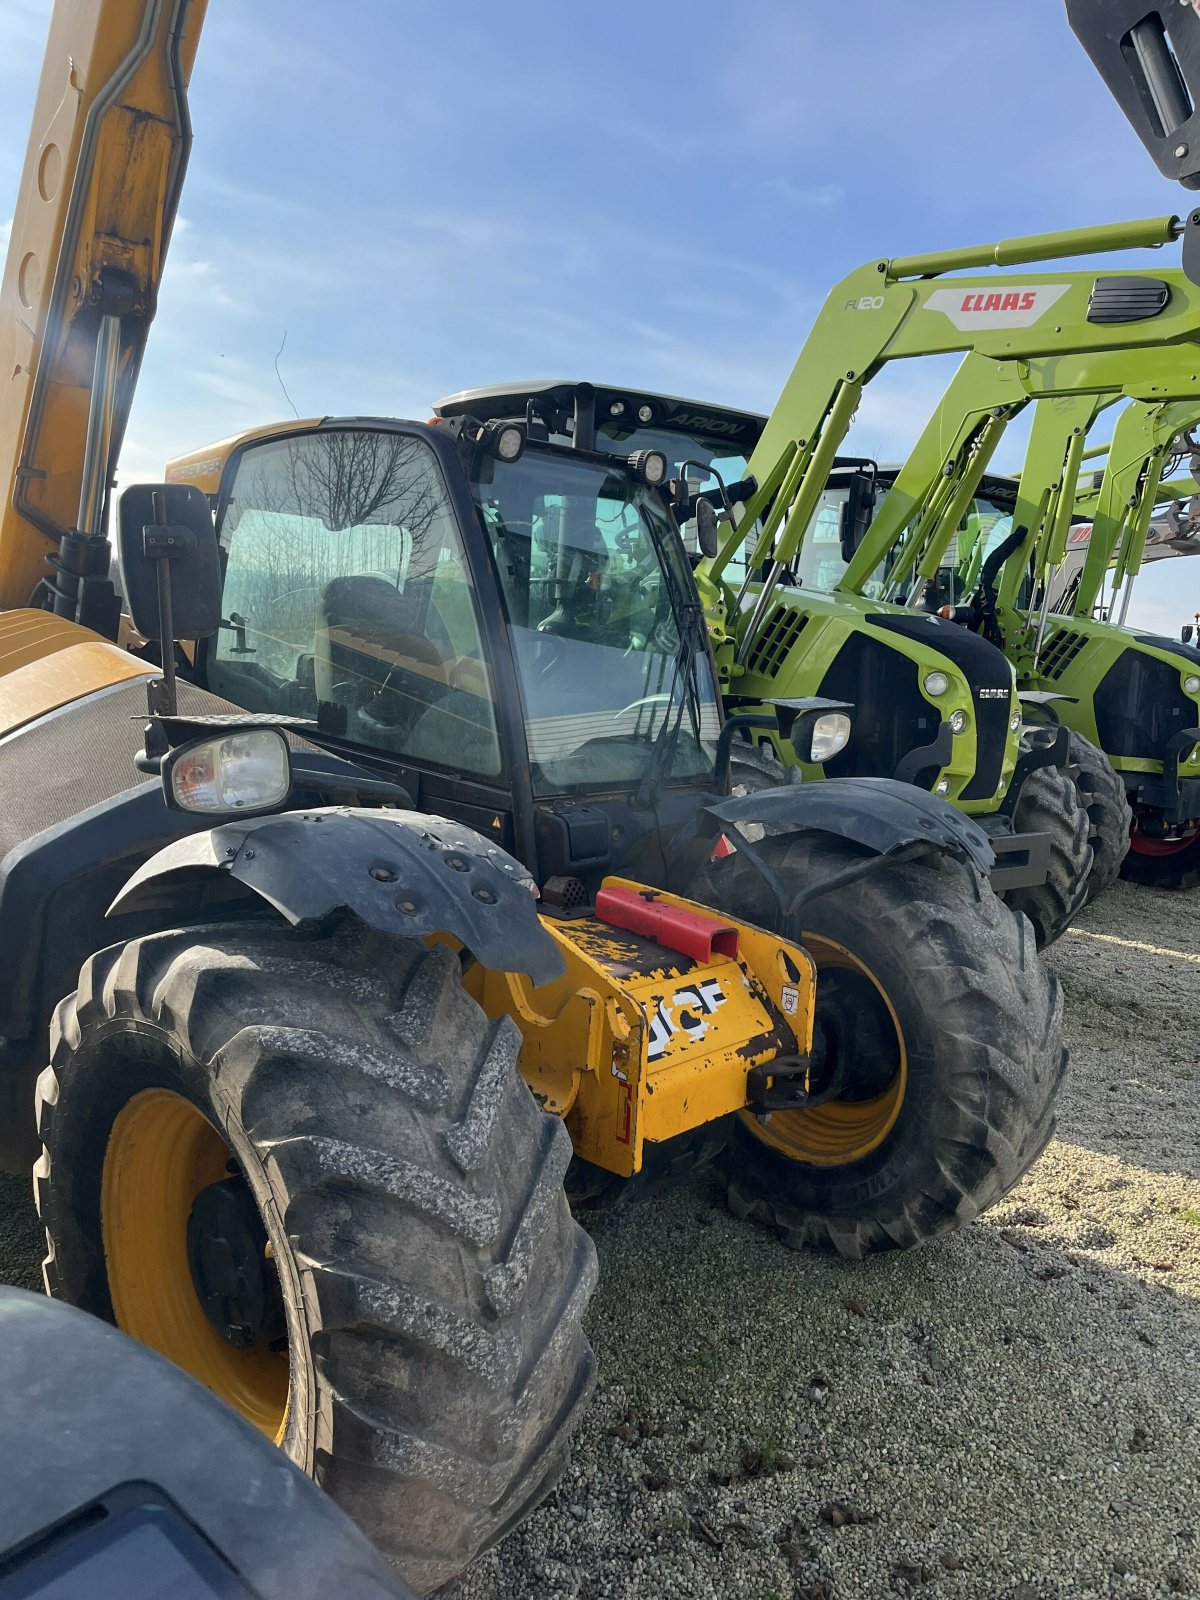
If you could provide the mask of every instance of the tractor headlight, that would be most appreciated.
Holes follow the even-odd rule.
[[[1192,695],[1200,693],[1200,676],[1190,675],[1184,679],[1184,685],[1185,692]]]
[[[163,761],[162,777],[166,802],[175,809],[193,813],[238,814],[270,810],[281,805],[291,789],[290,755],[284,735],[269,727],[231,732],[219,737],[195,740],[172,751]]]
[[[966,714],[962,709],[953,711],[948,719],[950,728],[955,735],[963,733],[968,725],[968,719]]]
[[[808,703],[798,702],[800,708],[790,727],[790,741],[797,757],[802,763],[823,764],[837,755],[848,743],[852,729],[852,705],[827,699]]]
[[[944,796],[949,793],[950,785],[949,780],[945,778],[941,778],[936,783],[934,789],[934,793],[940,796]]]
[[[828,713],[818,717],[812,727],[811,760],[817,764],[822,764],[837,755],[847,745],[851,731],[851,718],[843,713]]]
[[[948,676],[943,672],[934,670],[926,674],[923,680],[923,688],[930,697],[937,697],[945,693],[949,686]]]

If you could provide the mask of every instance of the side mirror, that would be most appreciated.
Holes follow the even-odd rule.
[[[841,551],[843,560],[849,563],[865,537],[873,516],[877,496],[874,473],[856,471],[850,476],[847,499],[843,506],[840,534]]]
[[[168,589],[171,639],[201,639],[215,634],[221,622],[222,578],[218,545],[207,497],[195,486],[171,484],[132,485],[121,495],[118,514],[121,575],[130,615],[137,632],[162,644],[160,623],[163,567],[169,568]]]
[[[1187,644],[1192,641],[1194,633],[1194,628],[1193,624],[1186,624],[1182,626],[1181,635],[1181,642]]]
[[[716,510],[712,503],[705,499],[700,499],[696,502],[695,511],[697,540],[701,554],[708,559],[716,556],[719,546],[718,519]]]

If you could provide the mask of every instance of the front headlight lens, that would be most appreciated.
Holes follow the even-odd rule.
[[[1010,730],[1017,733],[1022,727],[1022,714],[1018,712],[1013,714],[1010,720]]]
[[[968,725],[968,719],[966,713],[961,710],[955,710],[948,719],[952,732],[957,735],[963,733],[966,729]]]
[[[817,718],[813,726],[811,759],[814,763],[821,764],[833,758],[847,745],[851,731],[851,718],[844,713],[825,713]]]
[[[1197,694],[1200,690],[1200,676],[1190,675],[1184,679],[1184,688],[1187,693],[1192,694]]]
[[[940,671],[931,671],[923,678],[923,686],[927,694],[933,697],[937,697],[945,693],[949,686],[949,680],[946,674]]]
[[[936,783],[934,789],[934,793],[941,796],[948,795],[950,787],[949,780],[945,778],[941,778]]]
[[[171,792],[177,806],[184,811],[216,814],[270,809],[286,800],[291,782],[288,748],[283,736],[273,729],[254,729],[199,742],[181,752],[170,770]]]

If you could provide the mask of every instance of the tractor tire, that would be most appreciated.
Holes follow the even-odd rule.
[[[1090,840],[1091,822],[1073,778],[1064,770],[1044,766],[1030,772],[1020,790],[1012,818],[1013,828],[1017,833],[1036,832],[1047,834],[1050,842],[1049,869],[1045,883],[1006,891],[1002,897],[1012,911],[1023,913],[1031,922],[1039,951],[1060,937],[1087,901],[1093,866],[1093,849]]]
[[[1121,877],[1146,887],[1176,891],[1188,890],[1200,886],[1200,828],[1178,840],[1161,840],[1134,832],[1130,841],[1130,849],[1121,867]]]
[[[463,988],[459,958],[446,946],[387,940],[349,922],[314,938],[277,925],[241,923],[159,933],[93,955],[54,1019],[51,1063],[38,1082],[38,1116],[44,1151],[35,1168],[35,1197],[47,1232],[46,1290],[112,1322],[189,1370],[271,1437],[331,1494],[420,1594],[439,1588],[536,1506],[557,1480],[593,1384],[594,1359],[580,1322],[597,1274],[594,1246],[571,1217],[561,1183],[572,1151],[565,1126],[541,1112],[517,1070],[519,1034],[510,1020],[491,1021]]]
[[[1088,813],[1093,859],[1087,890],[1087,904],[1113,884],[1121,874],[1129,852],[1132,815],[1123,782],[1103,752],[1079,733],[1070,730],[1067,771],[1072,775],[1082,804]]]
[[[765,788],[796,784],[802,780],[799,767],[779,761],[772,745],[758,746],[736,738],[731,745],[730,768],[731,792],[735,795],[753,793]]]
[[[771,1226],[789,1246],[831,1245],[847,1257],[912,1246],[964,1226],[1008,1192],[1035,1160],[1054,1131],[1055,1101],[1067,1061],[1060,1041],[1061,993],[1036,956],[1032,928],[1003,905],[979,873],[941,855],[882,867],[810,903],[803,938],[818,967],[813,1084],[839,1085],[835,1098],[811,1109],[776,1111],[766,1120],[741,1112],[719,1163],[733,1212]],[[863,860],[867,852],[847,841],[816,833],[766,839],[758,848],[790,889],[835,875]],[[769,927],[772,901],[764,881],[740,852],[709,864],[692,893],[702,901]]]

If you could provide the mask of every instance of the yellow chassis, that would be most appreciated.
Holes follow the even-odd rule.
[[[617,1175],[632,1176],[642,1167],[646,1142],[663,1142],[747,1107],[749,1072],[775,1058],[809,1054],[812,1038],[816,970],[803,948],[687,900],[618,878],[608,878],[603,887],[628,890],[656,906],[681,908],[737,932],[737,954],[696,959],[590,915],[562,919],[543,917],[543,926],[559,947],[567,969],[561,979],[534,989],[521,976],[476,968],[467,974],[467,986],[491,1016],[512,1015],[524,1038],[520,1069],[544,1109],[565,1118],[577,1155]]]

